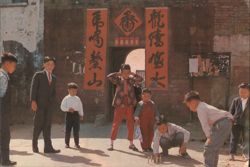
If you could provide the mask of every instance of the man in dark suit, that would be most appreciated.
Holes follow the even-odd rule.
[[[233,101],[229,111],[231,112],[231,113],[234,117],[234,124],[232,128],[232,130],[230,142],[230,160],[234,160],[234,155],[236,154],[237,150],[237,146],[242,138],[244,142],[248,142],[244,140],[245,133],[244,135],[246,122],[249,122],[249,118],[247,118],[247,115],[249,115],[249,100],[250,88],[250,84],[248,83],[243,83],[239,85],[239,97],[235,98]]]
[[[51,125],[52,115],[53,105],[55,101],[56,90],[56,78],[52,73],[55,67],[55,58],[45,57],[44,62],[44,70],[36,73],[33,77],[31,87],[31,107],[33,112],[35,112],[34,120],[33,139],[32,144],[34,153],[38,153],[39,152],[38,145],[38,139],[41,132],[43,132],[44,142],[44,153],[58,153],[61,151],[59,150],[55,150],[52,145],[51,138]]]

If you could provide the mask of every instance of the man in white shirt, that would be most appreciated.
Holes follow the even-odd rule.
[[[204,163],[206,167],[217,167],[219,158],[219,152],[220,148],[224,145],[224,143],[227,139],[228,138],[231,131],[232,125],[233,116],[228,112],[219,109],[206,103],[201,101],[200,98],[199,93],[195,91],[191,91],[185,95],[184,101],[190,110],[194,112],[197,112],[202,128],[206,136],[207,140],[204,147]]]
[[[234,123],[232,129],[230,141],[230,160],[234,160],[234,155],[236,154],[238,145],[240,143],[240,139],[243,139],[245,145],[249,145],[249,139],[247,135],[249,135],[249,105],[250,85],[247,83],[242,83],[238,86],[239,88],[239,97],[236,97],[233,101],[229,111],[234,117]],[[244,154],[246,158],[249,157],[248,153],[245,152],[250,152],[245,149],[244,150]]]
[[[81,100],[77,95],[77,91],[78,87],[77,84],[73,83],[69,83],[68,86],[68,90],[69,94],[62,100],[61,106],[61,110],[66,113],[65,121],[66,121],[65,141],[66,146],[64,147],[68,148],[70,147],[69,145],[70,141],[71,129],[73,128],[74,139],[75,145],[76,148],[80,148],[79,141],[80,119],[81,120],[83,120],[84,113],[83,112],[83,108]]]
[[[161,146],[163,153],[162,151],[163,156],[168,156],[168,150],[171,148],[176,147],[180,147],[179,152],[182,157],[186,158],[190,158],[191,157],[187,154],[186,149],[187,144],[190,138],[190,132],[183,128],[172,123],[167,122],[166,119],[163,119],[161,118],[159,123],[157,125],[157,129],[155,130],[153,142],[153,150],[154,156],[155,158],[159,156],[159,147]]]

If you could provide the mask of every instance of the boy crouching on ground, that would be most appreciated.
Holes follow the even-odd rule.
[[[164,117],[162,118],[161,116],[160,121],[157,125],[157,129],[155,131],[153,143],[153,150],[154,156],[155,158],[159,157],[159,146],[161,146],[163,152],[162,153],[163,156],[168,156],[168,150],[171,148],[175,147],[179,147],[179,151],[180,155],[184,158],[190,159],[190,157],[187,152],[186,150],[187,144],[190,138],[190,132],[183,128],[179,126],[172,123],[167,122],[167,121]]]

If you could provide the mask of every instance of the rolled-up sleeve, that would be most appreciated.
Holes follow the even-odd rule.
[[[1,76],[0,74],[0,97],[3,97],[5,95],[8,85],[8,78],[2,74]]]

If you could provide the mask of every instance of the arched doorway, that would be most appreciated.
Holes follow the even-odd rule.
[[[140,49],[136,49],[131,51],[127,56],[125,62],[126,64],[130,64],[132,72],[136,72],[135,73],[138,71],[145,71],[145,49],[141,48]]]

